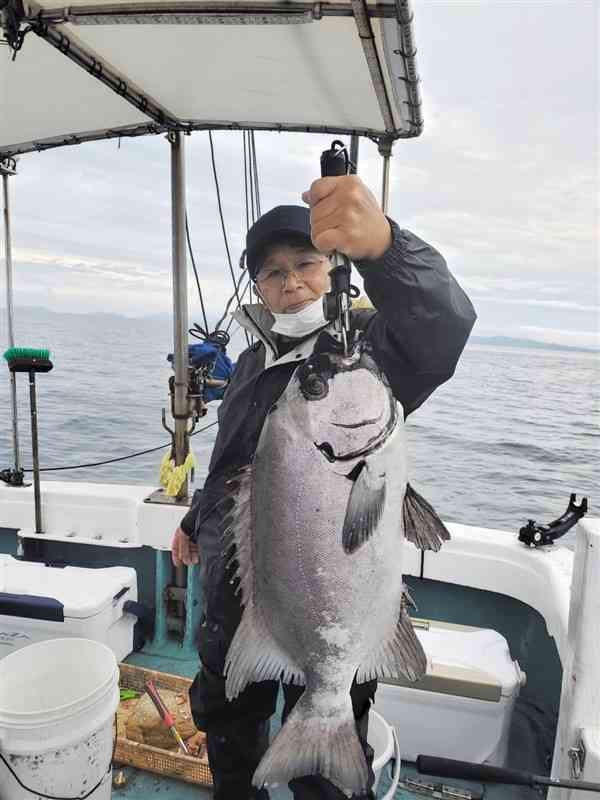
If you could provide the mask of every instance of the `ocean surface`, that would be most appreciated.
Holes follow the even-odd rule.
[[[468,343],[453,379],[438,389],[408,420],[410,479],[446,521],[516,531],[530,518],[546,523],[564,513],[571,491],[588,497],[591,515],[600,515],[600,358],[599,354],[481,345]],[[168,443],[169,437],[161,426],[161,408],[168,405],[167,381],[171,372],[165,356],[172,350],[172,324],[166,319],[132,319],[109,314],[60,314],[30,308],[15,311],[15,341],[18,346],[49,347],[55,370],[37,377],[40,453],[42,467],[74,466],[116,458]],[[45,472],[42,480],[64,480],[158,485],[158,469],[164,450],[154,453],[101,467]],[[12,465],[8,369],[0,372],[0,470]],[[31,467],[28,385],[26,375],[19,375],[19,419],[23,465]],[[199,462],[195,485],[202,485],[216,431],[215,425],[193,437],[193,450]],[[216,421],[216,406],[212,403],[207,416],[199,424],[199,429]],[[239,333],[232,339],[232,352],[239,352],[245,342]],[[6,341],[6,317],[0,310],[2,352]]]

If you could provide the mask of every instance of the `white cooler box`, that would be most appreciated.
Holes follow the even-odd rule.
[[[496,631],[435,622],[415,621],[415,630],[428,658],[427,674],[419,683],[411,684],[404,680],[384,679],[379,681],[374,707],[390,724],[396,727],[401,744],[403,760],[412,761],[420,754],[502,766],[506,760],[509,730],[514,703],[526,678],[516,661],[512,661],[506,639]]]
[[[116,567],[92,569],[73,567],[58,568],[36,563],[21,561],[6,555],[0,555],[0,659],[26,645],[53,638],[76,637],[94,640],[105,644],[112,649],[118,661],[123,660],[133,649],[133,630],[137,617],[122,608],[127,601],[137,601],[137,577],[134,568]]]

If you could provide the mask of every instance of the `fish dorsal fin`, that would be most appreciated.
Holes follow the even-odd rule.
[[[428,550],[439,551],[443,542],[451,538],[448,530],[431,505],[407,483],[403,506],[403,522],[405,538],[422,550]]]
[[[421,644],[415,633],[407,608],[411,601],[404,591],[397,623],[391,635],[386,638],[375,652],[359,668],[356,679],[358,683],[379,678],[394,678],[400,674],[411,681],[419,680],[426,673],[427,660]]]
[[[342,540],[344,551],[349,554],[354,552],[369,539],[376,528],[382,516],[386,494],[385,483],[385,474],[379,474],[369,466],[368,461],[364,460],[356,465],[347,477],[354,482],[349,498],[343,527]]]
[[[255,573],[252,501],[252,470],[249,465],[235,473],[227,482],[229,493],[220,501],[228,512],[223,524],[223,541],[224,557],[228,557],[228,567],[236,567],[234,578],[239,581],[235,591],[241,595],[241,602],[244,607],[241,619],[227,654],[225,662],[226,682],[226,695],[231,701],[251,682],[282,679],[287,683],[304,683],[304,673],[289,657],[273,638],[266,624],[260,608],[255,601]]]
[[[246,605],[249,599],[253,595],[254,579],[251,529],[252,525],[252,476],[251,467],[247,466],[237,471],[227,482],[228,494],[218,502],[223,508],[227,508],[227,515],[223,522],[222,536],[224,556],[229,556],[227,567],[237,564],[235,576],[239,581],[235,592],[241,594],[242,605]]]

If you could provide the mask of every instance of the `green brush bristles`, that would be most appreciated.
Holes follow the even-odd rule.
[[[16,347],[11,347],[4,354],[5,359],[11,372],[49,372],[53,367],[50,357],[50,351],[47,349],[40,349]]]
[[[50,351],[47,349],[41,349],[17,347],[11,347],[4,354],[5,361],[10,362],[15,359],[33,359],[48,360],[50,357]]]

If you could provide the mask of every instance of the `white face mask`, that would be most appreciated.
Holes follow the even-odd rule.
[[[295,338],[305,336],[313,332],[326,325],[327,321],[324,316],[323,311],[323,297],[308,305],[296,312],[290,313],[277,313],[271,312],[276,321],[271,329],[272,331],[285,336]]]

